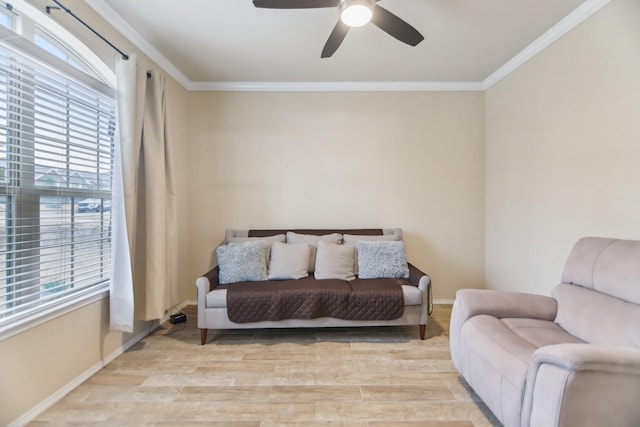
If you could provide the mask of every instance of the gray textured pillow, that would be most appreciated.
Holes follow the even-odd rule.
[[[248,242],[261,241],[265,242],[266,246],[266,261],[267,266],[270,258],[270,253],[272,244],[276,242],[285,242],[286,238],[285,234],[279,234],[274,236],[262,237],[231,237],[227,243],[237,243]]]
[[[287,243],[295,244],[300,243],[307,243],[310,247],[310,255],[308,271],[309,273],[313,273],[315,271],[317,244],[320,240],[327,242],[337,244],[341,243],[342,239],[341,234],[337,233],[330,234],[319,236],[317,235],[301,234],[289,231],[286,235]]]
[[[371,235],[358,235],[344,234],[343,239],[344,245],[351,245],[356,248],[358,241],[402,241],[401,236],[397,234]],[[358,256],[357,250],[356,253],[354,263],[354,270],[356,275],[359,275]]]
[[[315,278],[319,280],[326,279],[337,279],[350,281],[355,279],[354,266],[355,248],[352,246],[347,246],[330,243],[319,240],[317,250],[315,274]]]
[[[384,278],[409,278],[409,271],[404,243],[401,241],[360,241],[357,243],[358,261],[358,275],[361,279]]]
[[[219,246],[216,250],[220,272],[219,275],[219,284],[225,284],[246,281],[262,281],[267,280],[267,248],[266,243],[261,240],[238,243],[230,243]]]
[[[291,279],[296,280],[308,276],[308,270],[310,253],[310,249],[309,245],[305,243],[291,244],[287,244],[279,242],[274,242],[271,248],[271,254],[269,263],[268,280],[284,280]]]

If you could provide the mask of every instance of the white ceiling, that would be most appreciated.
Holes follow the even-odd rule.
[[[405,45],[371,24],[351,30],[337,52],[330,58],[320,59],[320,53],[338,18],[337,8],[285,10],[255,8],[250,0],[85,0],[186,87],[191,89],[247,83],[353,82],[370,83],[403,82],[407,84],[429,83],[433,85],[465,82],[479,84],[486,81],[532,43],[547,44],[611,0],[381,0],[379,4],[411,24],[426,37],[416,48]]]

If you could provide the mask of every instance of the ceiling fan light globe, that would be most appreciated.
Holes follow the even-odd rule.
[[[366,5],[357,3],[355,4],[350,4],[342,9],[340,17],[343,23],[351,27],[360,27],[370,22],[373,13],[371,8]]]

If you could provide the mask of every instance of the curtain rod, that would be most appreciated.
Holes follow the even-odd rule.
[[[62,10],[71,16],[112,48],[118,52],[121,56],[123,60],[129,60],[129,55],[124,52],[117,47],[107,39],[76,15],[68,8],[63,5],[57,0],[50,0],[58,6],[46,6],[45,9],[47,14],[50,14],[51,10]],[[146,72],[147,78],[151,78],[151,72]]]
[[[117,47],[76,15],[68,8],[63,5],[57,0],[51,0],[58,6],[46,6],[45,9],[48,15],[52,9],[60,9],[62,10],[71,16],[103,41],[106,43],[120,54],[124,60],[128,60],[129,56]]]

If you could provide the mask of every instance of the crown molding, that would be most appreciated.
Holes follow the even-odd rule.
[[[499,68],[482,82],[483,89],[487,90],[521,66],[571,30],[612,1],[610,0],[587,0],[581,5],[528,46]]]
[[[482,82],[192,82],[185,88],[190,91],[245,91],[268,92],[410,92],[417,91],[483,91]]]
[[[161,53],[141,35],[112,8],[103,0],[84,0],[90,7],[94,9],[97,13],[144,53],[186,89],[191,82],[184,73]]]
[[[320,82],[213,82],[192,81],[129,24],[103,0],[85,0],[85,2],[150,58],[162,68],[188,91],[245,91],[268,92],[374,92],[447,91],[486,91],[554,42],[612,1],[613,0],[587,0],[570,14],[482,81],[474,82]]]

